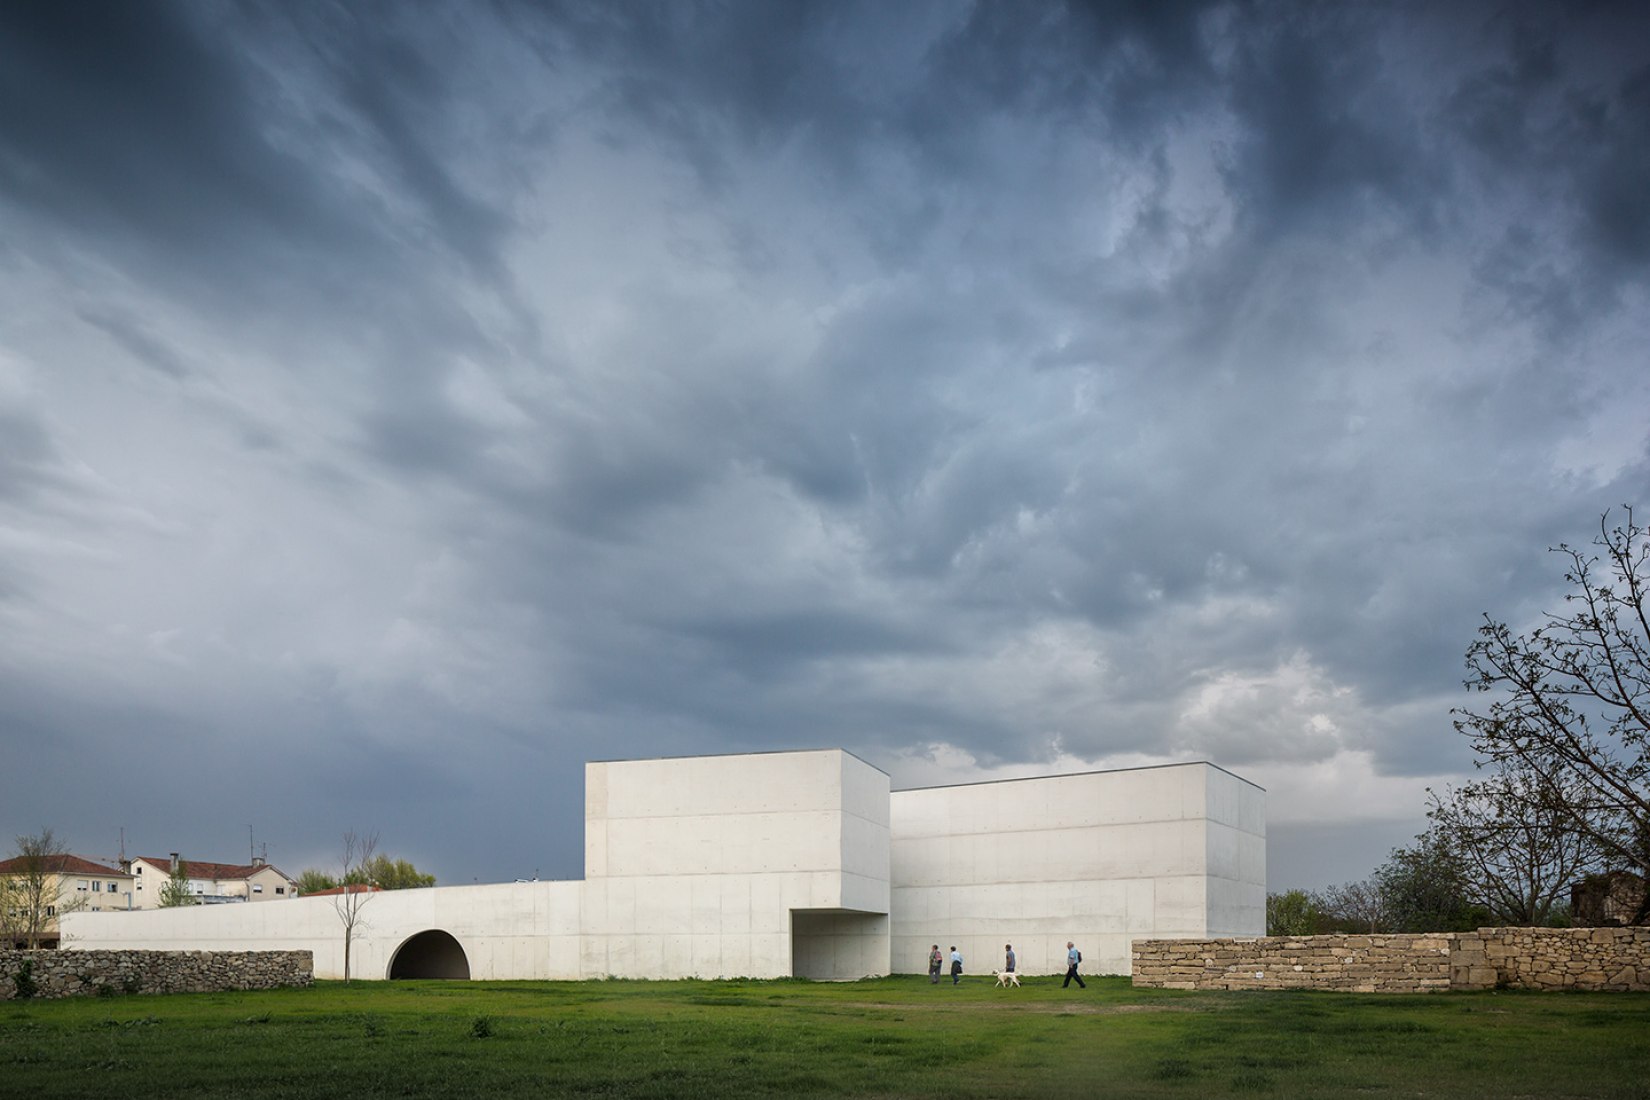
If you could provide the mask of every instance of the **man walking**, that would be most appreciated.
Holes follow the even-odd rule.
[[[960,981],[963,969],[963,958],[957,948],[953,945],[951,948],[950,963],[950,967],[953,984],[957,985]]]
[[[1068,952],[1067,957],[1068,967],[1062,987],[1066,989],[1074,978],[1081,988],[1086,988],[1086,984],[1078,973],[1078,966],[1081,961],[1081,954],[1072,941],[1067,941]]]
[[[929,975],[931,984],[939,984],[943,961],[943,957],[937,943],[932,946],[929,958]]]
[[[1005,964],[1005,972],[1012,973],[1016,972],[1016,956],[1010,943],[1005,946],[1006,957]]]

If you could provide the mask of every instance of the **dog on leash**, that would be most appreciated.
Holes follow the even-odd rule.
[[[998,971],[996,974],[996,986],[1005,988],[1011,986],[1016,987],[1020,987],[1021,983],[1017,973],[1013,971]]]

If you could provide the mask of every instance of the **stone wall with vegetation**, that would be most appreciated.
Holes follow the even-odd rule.
[[[0,950],[0,1000],[156,993],[208,992],[307,986],[313,981],[313,957],[310,951],[148,951]]]
[[[1133,944],[1133,980],[1135,985],[1182,989],[1306,989],[1404,993],[1501,988],[1600,990],[1650,990],[1650,928],[1486,928],[1468,933],[1333,935],[1202,940],[1139,940]]]

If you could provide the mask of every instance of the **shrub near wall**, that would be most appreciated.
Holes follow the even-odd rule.
[[[1471,933],[1311,936],[1208,940],[1140,940],[1133,944],[1133,980],[1135,985],[1185,989],[1316,989],[1358,992],[1418,992],[1504,988],[1604,991],[1650,990],[1650,928],[1484,928]]]
[[[38,950],[34,951],[0,950],[0,1000],[142,993],[210,992],[307,986],[313,982],[313,955],[307,951],[211,952]]]

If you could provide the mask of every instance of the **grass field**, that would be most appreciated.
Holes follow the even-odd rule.
[[[1089,979],[1088,990],[1061,990],[1058,978],[1033,978],[1020,991],[993,990],[989,977],[931,987],[925,978],[902,977],[845,984],[796,982],[463,982],[319,983],[310,990],[17,1002],[0,1005],[0,1097],[302,1097],[509,1096],[738,1097],[749,1096],[982,1097],[987,1096],[1590,1097],[1650,1100],[1650,995],[1476,993],[1409,996],[1296,993],[1194,993],[1134,989],[1126,979]]]

